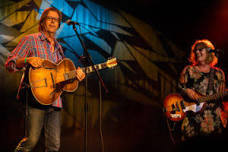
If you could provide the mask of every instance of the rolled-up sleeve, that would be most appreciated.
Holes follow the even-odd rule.
[[[30,49],[30,41],[28,36],[24,37],[20,40],[20,41],[16,47],[9,55],[5,63],[5,67],[8,71],[13,72],[21,70],[21,69],[16,67],[16,60],[19,58],[25,57],[29,55]]]
[[[188,70],[189,71],[190,66],[186,66],[182,71],[180,75],[179,81],[178,84],[178,89],[181,93],[185,93],[185,89],[187,89],[187,85],[189,76]]]
[[[226,85],[225,79],[225,75],[223,71],[224,70],[222,70],[218,68],[217,69],[219,70],[216,71],[216,75],[218,82],[218,92],[224,93],[223,92],[225,91]]]

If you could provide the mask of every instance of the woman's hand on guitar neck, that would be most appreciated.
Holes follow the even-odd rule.
[[[187,88],[187,89],[184,90],[185,92],[188,96],[189,97],[194,100],[196,100],[200,98],[202,96],[200,95],[192,89]]]

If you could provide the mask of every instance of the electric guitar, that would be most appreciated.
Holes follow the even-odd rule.
[[[32,93],[35,98],[40,104],[45,105],[49,105],[53,103],[62,93],[63,91],[70,92],[74,92],[78,87],[78,80],[76,76],[76,69],[74,64],[70,59],[64,58],[60,63],[56,64],[48,60],[44,60],[43,62],[43,66],[39,68],[35,68],[31,67],[29,69],[29,81],[31,88]],[[95,65],[95,68],[98,70],[106,68],[111,68],[117,65],[117,61],[116,58],[111,58],[105,62],[100,64]],[[85,73],[89,73],[94,71],[95,70],[91,67],[93,66],[89,66],[85,68],[81,68]]]
[[[185,118],[186,112],[188,111],[192,111],[195,113],[200,112],[203,108],[203,107],[206,102],[215,100],[219,99],[228,95],[228,91],[227,90],[222,94],[220,93],[208,96],[202,96],[198,99],[195,101],[187,101],[179,94],[171,94],[167,96],[164,100],[163,107],[164,105],[164,110],[165,114],[170,120],[175,121],[179,121]]]

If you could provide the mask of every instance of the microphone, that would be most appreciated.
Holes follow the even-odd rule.
[[[69,25],[81,25],[77,22],[75,22],[69,19],[65,22],[65,23]]]
[[[224,55],[224,51],[220,49],[210,49],[209,52],[212,53],[213,52],[217,58],[218,57],[219,57]]]
[[[209,52],[219,53],[223,53],[223,50],[219,49],[212,49],[210,48]]]

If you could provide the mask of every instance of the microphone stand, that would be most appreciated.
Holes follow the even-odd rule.
[[[75,26],[75,24],[73,24],[73,29],[75,32],[82,46],[84,51],[84,52],[83,56],[84,54],[85,64],[84,62],[85,70],[85,102],[84,106],[85,114],[85,122],[84,139],[84,151],[87,152],[87,127],[88,129],[87,116],[88,107],[87,98],[87,69],[86,64],[91,65],[97,76],[101,84],[105,90],[106,93],[108,93],[108,90],[105,85],[98,71],[95,67],[95,64],[94,64],[90,55],[86,47],[85,46],[85,45],[79,35]],[[99,91],[101,91],[100,89]]]

